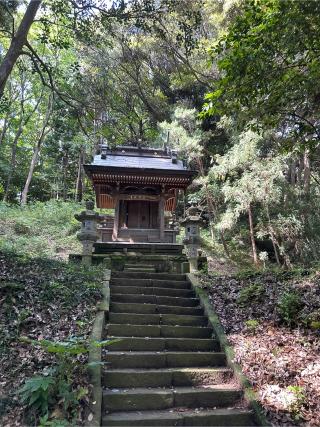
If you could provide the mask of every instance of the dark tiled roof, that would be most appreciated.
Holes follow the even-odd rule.
[[[168,151],[168,150],[148,148],[141,148],[129,146],[120,146],[110,150],[107,146],[101,146],[101,154],[96,155],[91,165],[92,166],[112,168],[123,168],[146,169],[158,170],[179,171],[185,171],[186,169],[181,160],[177,160],[175,152]]]
[[[117,154],[107,154],[106,158],[102,160],[101,155],[95,155],[92,165],[99,166],[125,168],[153,169],[170,170],[184,170],[186,169],[183,165],[182,161],[178,160],[174,164],[171,157],[154,156],[150,157],[145,155],[131,155],[129,156]]]

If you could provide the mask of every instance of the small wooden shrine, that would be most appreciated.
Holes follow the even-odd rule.
[[[195,175],[195,171],[188,170],[174,152],[166,149],[158,149],[127,146],[120,146],[112,149],[102,144],[99,154],[95,156],[93,162],[84,166],[85,171],[92,181],[96,197],[97,208],[114,209],[114,215],[105,216],[101,229],[101,242],[158,243],[175,243],[177,231],[173,225],[172,215],[176,208],[178,192],[186,189],[191,182]]]

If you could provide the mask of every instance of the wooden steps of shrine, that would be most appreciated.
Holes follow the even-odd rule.
[[[242,389],[233,378],[233,373],[226,365],[226,358],[201,306],[185,276],[180,274],[127,272],[112,273],[110,285],[110,305],[109,322],[106,326],[105,337],[118,340],[102,350],[104,365],[102,380],[103,388],[102,426],[254,426],[252,413],[244,406]]]

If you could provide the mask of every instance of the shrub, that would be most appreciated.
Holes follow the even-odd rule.
[[[254,319],[250,319],[250,320],[245,321],[245,325],[248,331],[251,332],[255,333],[257,329],[260,325],[259,321]]]
[[[289,407],[289,409],[292,414],[294,418],[297,422],[303,419],[302,409],[305,402],[306,398],[303,387],[296,385],[292,386],[288,386],[287,389],[289,392],[293,394],[294,398],[292,402]]]
[[[251,303],[252,302],[261,300],[265,292],[265,290],[263,286],[259,284],[255,283],[252,284],[241,289],[240,294],[238,298],[238,304],[243,305],[247,305]]]
[[[279,301],[277,306],[280,317],[283,322],[290,327],[297,324],[299,313],[302,307],[301,297],[296,291],[288,292],[283,293]]]
[[[49,401],[49,392],[54,383],[54,379],[50,376],[36,376],[26,380],[24,386],[19,390],[19,394],[21,394],[21,400],[29,406],[31,406],[38,410],[41,415],[45,415],[48,411]]]
[[[56,360],[56,364],[46,372],[50,375],[37,376],[27,379],[24,385],[18,392],[21,396],[21,400],[27,403],[29,407],[36,410],[36,417],[43,417],[40,420],[42,425],[51,425],[48,416],[50,411],[56,408],[60,407],[63,422],[69,420],[73,424],[75,420],[80,400],[87,396],[89,392],[88,388],[82,387],[75,387],[74,384],[77,376],[84,376],[84,370],[86,366],[80,363],[77,356],[87,354],[91,346],[100,347],[106,346],[118,341],[118,339],[102,341],[92,341],[88,338],[78,337],[70,337],[67,341],[31,340],[25,337],[21,337],[21,341],[28,343],[37,348],[39,347],[43,349],[47,352],[55,355]],[[67,421],[67,425],[71,425]]]

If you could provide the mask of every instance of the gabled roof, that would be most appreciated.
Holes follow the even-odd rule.
[[[84,165],[84,169],[92,181],[94,186],[97,197],[97,207],[111,208],[114,207],[114,200],[112,194],[110,194],[110,187],[121,184],[132,185],[141,185],[164,186],[167,190],[186,189],[190,184],[197,172],[188,169],[181,160],[178,160],[175,152],[164,149],[143,148],[128,146],[122,146],[110,149],[106,146],[101,146],[100,154],[96,155],[91,164]],[[175,192],[172,197],[166,201],[166,205],[176,199]],[[168,205],[166,210],[172,210],[174,204],[169,208]]]
[[[107,146],[101,146],[100,154],[94,156],[91,166],[105,167],[110,168],[123,168],[125,169],[130,168],[139,169],[170,170],[182,171],[187,170],[182,161],[177,159],[176,153],[173,151],[169,151],[166,149],[157,149],[127,146],[120,146],[110,150]]]
[[[178,160],[173,164],[171,156],[162,156],[158,155],[156,156],[152,155],[148,156],[137,153],[134,155],[128,155],[121,153],[108,153],[105,159],[101,159],[101,155],[96,155],[93,160],[92,165],[97,166],[109,167],[126,168],[149,169],[172,170],[186,170],[181,160]]]

